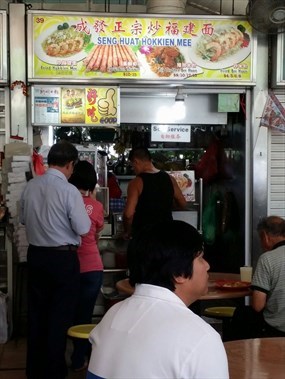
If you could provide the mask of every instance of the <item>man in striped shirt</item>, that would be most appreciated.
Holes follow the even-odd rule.
[[[285,288],[284,284],[285,272],[285,220],[277,216],[271,216],[263,218],[259,223],[257,227],[262,247],[265,252],[259,257],[252,281],[253,296],[252,294],[252,306],[255,311],[263,313],[264,323],[262,333],[265,336],[285,336]]]

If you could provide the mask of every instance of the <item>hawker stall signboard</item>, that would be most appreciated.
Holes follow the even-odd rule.
[[[29,80],[47,80],[53,78],[60,79],[61,81],[98,79],[122,81],[127,80],[162,81],[181,81],[237,83],[253,83],[253,49],[254,44],[251,27],[247,21],[234,18],[227,18],[219,17],[219,19],[187,17],[166,18],[147,15],[138,17],[129,17],[121,15],[111,16],[107,14],[92,15],[88,14],[68,14],[62,13],[58,15],[43,12],[39,14],[29,11]]]
[[[119,115],[119,98],[118,87],[84,87],[74,86],[70,87],[44,86],[33,86],[32,91],[32,104],[33,108],[32,123],[38,125],[82,125],[105,126],[117,126],[120,124]]]
[[[7,29],[7,15],[5,11],[0,11],[0,83],[6,83],[7,81],[7,34],[8,36]]]

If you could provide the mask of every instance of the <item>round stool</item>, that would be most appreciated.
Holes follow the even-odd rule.
[[[204,310],[203,313],[205,316],[216,317],[216,318],[233,317],[234,312],[236,308],[235,307],[225,306],[221,306],[217,307],[209,307]]]
[[[71,337],[84,339],[88,339],[89,337],[90,332],[96,327],[96,324],[84,324],[80,325],[76,325],[69,328],[67,332],[67,335]]]
[[[204,309],[203,314],[204,315],[208,317],[211,317],[222,320],[222,335],[223,341],[226,341],[230,339],[231,331],[231,320],[235,311],[236,307],[226,306],[219,306],[217,307],[209,307]]]

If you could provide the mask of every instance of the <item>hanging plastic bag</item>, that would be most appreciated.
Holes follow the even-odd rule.
[[[203,180],[204,184],[208,184],[215,180],[217,176],[218,172],[218,164],[217,160],[218,148],[218,142],[216,138],[212,140],[212,141],[206,150],[206,151],[202,156],[200,160],[194,167],[195,173],[195,177],[198,178],[203,178]]]
[[[45,172],[45,167],[43,161],[43,157],[34,150],[33,152],[33,156],[32,158],[34,171],[35,175],[43,175]]]
[[[208,244],[209,245],[213,245],[215,242],[218,232],[218,225],[219,219],[218,221],[217,206],[217,202],[220,201],[221,196],[219,192],[217,191],[211,194],[205,206],[203,213],[202,225],[203,235],[204,242]]]

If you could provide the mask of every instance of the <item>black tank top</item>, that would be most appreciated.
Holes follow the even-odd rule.
[[[137,175],[143,180],[143,189],[141,194],[139,197],[134,216],[132,226],[132,232],[133,234],[140,230],[144,226],[153,224],[160,221],[172,220],[172,211],[174,192],[172,182],[169,175],[165,171],[160,171],[156,173],[144,173]]]

